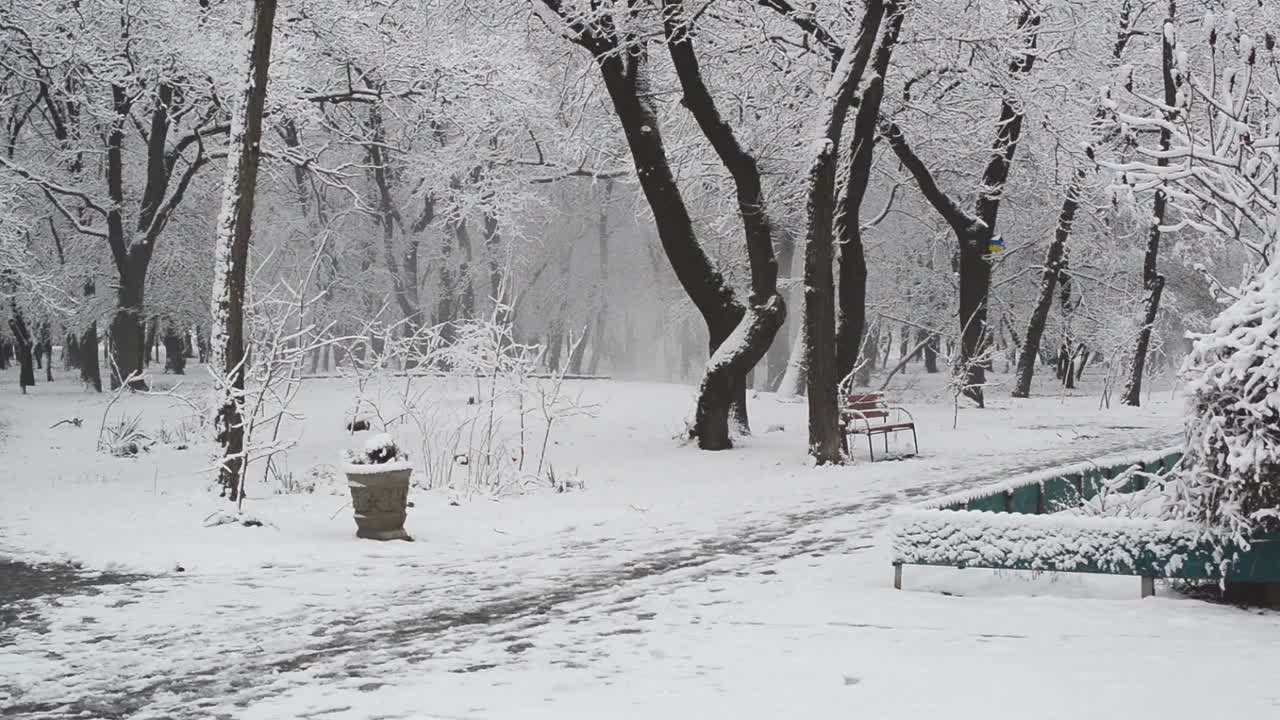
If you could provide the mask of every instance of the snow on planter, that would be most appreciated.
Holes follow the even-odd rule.
[[[393,437],[387,433],[381,433],[369,437],[364,444],[361,453],[345,452],[342,469],[347,475],[375,474],[410,469],[411,465],[407,455],[401,451]]]

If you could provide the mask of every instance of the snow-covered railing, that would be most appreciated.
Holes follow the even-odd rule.
[[[1159,450],[1112,455],[1017,476],[1005,481],[940,497],[917,505],[917,509],[975,510],[1037,514],[1061,510],[1097,496],[1106,482],[1120,477],[1132,469],[1155,475],[1163,474],[1173,468],[1181,458],[1181,448],[1172,447]],[[1134,476],[1130,483],[1129,491],[1140,489],[1146,485],[1146,477]]]
[[[1154,578],[1220,579],[1225,568],[1227,580],[1280,583],[1280,536],[1256,538],[1248,548],[1215,548],[1195,524],[1148,518],[1082,516],[1057,512],[1078,507],[1104,490],[1129,493],[1146,487],[1149,477],[1165,474],[1178,465],[1182,452],[1177,447],[1160,450],[1111,456],[1023,475],[973,490],[944,496],[897,512],[892,521],[891,551],[895,570],[895,587],[900,588],[903,564],[980,568],[1133,575],[1142,577],[1142,596],[1154,593]]]

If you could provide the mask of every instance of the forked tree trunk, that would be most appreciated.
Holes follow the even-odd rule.
[[[857,94],[863,73],[871,57],[885,9],[884,0],[868,0],[859,28],[850,41],[823,93],[817,124],[821,135],[815,139],[817,145],[808,170],[806,211],[804,351],[807,376],[809,435],[809,452],[819,464],[842,462],[842,440],[839,428],[838,377],[835,335],[835,291],[832,273],[834,229],[834,190],[838,148],[847,111]],[[854,217],[848,219],[855,225],[858,220]]]
[[[698,243],[691,219],[669,163],[661,131],[655,98],[649,87],[648,59],[645,43],[630,35],[632,27],[619,28],[610,15],[598,15],[586,20],[577,12],[563,6],[561,0],[542,0],[549,9],[564,19],[574,41],[589,51],[599,68],[615,112],[623,128],[637,173],[637,178],[653,213],[659,239],[680,283],[706,322],[713,355],[743,317],[744,309],[736,300],[732,289]],[[719,383],[710,383],[699,394],[698,405],[706,423],[724,423],[699,434],[699,444],[720,445],[728,438],[727,413],[714,406],[724,402]],[[735,364],[721,365],[722,370],[736,372]]]
[[[1012,392],[1012,397],[1025,398],[1029,396],[1035,367],[1035,363],[1051,306],[1057,281],[1062,268],[1065,247],[1072,230],[1072,226],[1077,208],[1080,185],[1084,178],[1083,170],[1078,170],[1068,190],[1060,211],[1055,235],[1047,251],[1038,298],[1029,321],[1019,354],[1015,386]]]
[[[233,112],[221,211],[218,223],[212,306],[213,325],[212,364],[219,377],[216,393],[214,427],[224,452],[219,474],[224,495],[234,502],[242,497],[242,474],[245,462],[245,421],[242,410],[247,360],[244,333],[244,314],[245,284],[259,161],[264,103],[266,94],[276,0],[254,0],[250,15],[248,51]]]
[[[848,173],[835,220],[836,238],[839,243],[839,302],[836,320],[836,374],[841,381],[855,370],[865,324],[867,289],[867,267],[863,245],[860,212],[869,182],[879,114],[884,91],[884,81],[903,21],[903,13],[895,0],[883,3],[885,19],[871,64],[870,77],[864,88],[854,122]]]
[[[756,158],[738,141],[732,128],[721,116],[703,79],[692,40],[683,0],[662,0],[665,40],[684,94],[684,102],[734,181],[736,199],[743,226],[752,278],[750,295],[745,313],[733,312],[711,327],[713,351],[704,371],[692,434],[702,449],[718,450],[732,447],[727,413],[731,412],[733,423],[740,432],[748,432],[746,405],[747,374],[766,354],[786,316],[786,303],[777,291],[778,267],[773,246],[773,223],[768,213]],[[725,320],[739,315],[727,337],[718,340],[715,335],[729,328]]]

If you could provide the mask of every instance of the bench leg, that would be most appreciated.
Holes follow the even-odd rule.
[[[1155,577],[1141,577],[1141,598],[1153,597],[1155,593]]]
[[[911,430],[913,437],[913,446],[915,451],[915,455],[918,456],[919,452],[918,447],[918,441],[916,431],[913,424]]]
[[[899,562],[894,562],[894,587],[897,591],[902,589],[902,570],[903,564]]]
[[[868,442],[869,448],[870,461],[874,463],[874,453],[873,438],[871,434],[867,433]]]
[[[889,433],[883,433],[885,453],[887,457],[889,453],[889,446],[888,439]]]

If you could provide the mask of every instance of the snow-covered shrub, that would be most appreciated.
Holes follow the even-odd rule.
[[[152,439],[142,431],[141,424],[142,416],[140,414],[131,416],[122,416],[116,423],[104,425],[99,442],[101,450],[117,457],[133,457],[148,449],[152,443]]]
[[[376,327],[373,333],[384,341],[364,346],[360,362],[343,371],[354,376],[357,398],[347,418],[366,417],[377,430],[394,430],[407,442],[418,442],[415,483],[425,489],[445,489],[456,495],[500,497],[542,488],[570,487],[550,475],[547,455],[553,431],[565,417],[593,412],[567,391],[562,372],[539,377],[543,347],[519,342],[501,306],[488,318],[465,319],[417,329],[411,335]],[[410,368],[400,372],[388,372],[388,368]]]
[[[379,433],[368,438],[360,452],[346,451],[345,460],[352,465],[368,465],[407,461],[409,456],[401,451],[393,437],[387,433]]]
[[[1256,532],[1280,532],[1280,263],[1273,263],[1247,286],[1239,299],[1213,321],[1208,332],[1198,337],[1182,371],[1190,397],[1186,434],[1185,472],[1173,488],[1180,494],[1173,510],[1184,519],[1196,520],[1222,541],[1243,541]]]

